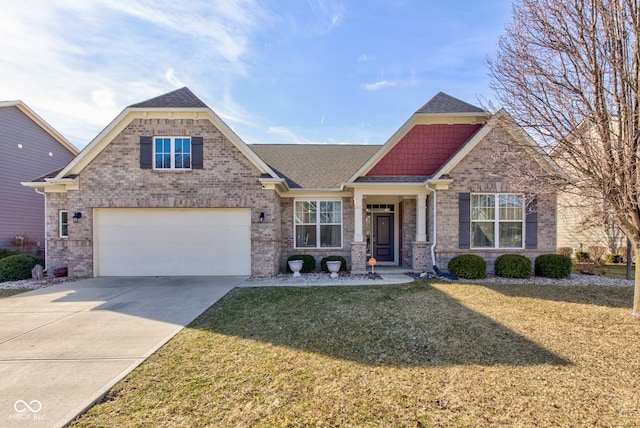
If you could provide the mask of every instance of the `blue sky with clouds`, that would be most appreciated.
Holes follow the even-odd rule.
[[[189,0],[5,0],[0,18],[0,100],[22,100],[77,146],[85,147],[124,107],[186,85],[206,103],[248,143],[289,143],[382,144],[435,93],[442,91],[476,105],[484,98],[492,100],[484,57],[495,55],[497,41],[511,15],[509,0],[476,1],[390,0],[345,1],[323,0]]]

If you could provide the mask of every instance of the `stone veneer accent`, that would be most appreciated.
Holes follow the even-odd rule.
[[[134,119],[78,176],[80,190],[47,194],[48,267],[52,269],[61,266],[69,266],[69,276],[93,276],[93,208],[251,208],[251,227],[252,249],[251,272],[253,276],[268,276],[278,273],[282,246],[281,233],[281,209],[279,197],[275,191],[262,189],[259,171],[208,119]],[[139,168],[139,136],[203,136],[204,168],[187,171],[159,171]],[[69,219],[75,211],[82,212],[82,219],[77,223],[69,223],[69,237],[65,239],[58,237],[58,212],[61,208],[69,211]],[[258,223],[259,212],[265,212],[265,223]]]

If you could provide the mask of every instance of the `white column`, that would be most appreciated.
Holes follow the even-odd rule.
[[[362,214],[363,210],[363,195],[359,192],[355,190],[354,199],[354,242],[363,242],[363,218]]]
[[[416,242],[426,242],[426,192],[416,195]]]

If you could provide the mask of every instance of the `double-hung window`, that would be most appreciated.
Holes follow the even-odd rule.
[[[62,238],[67,238],[68,236],[68,211],[64,210],[60,210],[59,213],[59,236]]]
[[[191,146],[191,138],[187,137],[154,137],[154,169],[167,170],[187,170],[191,169],[191,155],[192,151]]]
[[[342,248],[342,206],[341,201],[303,200],[296,200],[294,206],[294,218],[295,248]]]
[[[525,214],[524,203],[524,195],[518,194],[471,194],[471,248],[520,249],[524,247]]]

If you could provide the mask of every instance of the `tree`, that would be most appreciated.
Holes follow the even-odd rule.
[[[553,154],[557,162],[568,171],[570,190],[576,193],[597,191],[611,210],[616,223],[636,248],[640,246],[640,0],[514,0],[512,20],[499,40],[496,58],[487,60],[492,86],[499,102],[539,143]],[[640,317],[640,251],[636,251],[636,280],[632,315]]]

